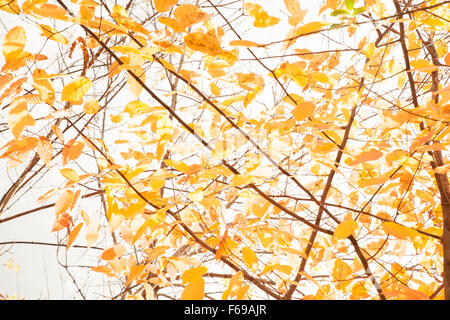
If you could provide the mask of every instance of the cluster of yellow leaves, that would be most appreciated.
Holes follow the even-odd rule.
[[[76,22],[101,31],[102,36],[126,35],[132,31],[143,44],[142,48],[132,42],[110,48],[124,56],[111,64],[109,71],[110,80],[124,70],[133,72],[140,80],[127,73],[128,87],[134,97],[119,114],[111,117],[112,122],[118,123],[125,119],[130,121],[129,130],[137,136],[141,147],[153,146],[154,150],[139,151],[130,146],[129,151],[120,153],[125,161],[136,160],[139,166],[133,169],[119,165],[101,164],[107,204],[106,218],[112,231],[120,229],[123,240],[129,245],[147,245],[151,238],[163,235],[170,228],[172,234],[163,240],[177,246],[181,236],[175,225],[166,221],[166,211],[175,204],[184,203],[189,207],[182,215],[182,222],[194,227],[201,221],[211,233],[206,242],[216,249],[216,260],[234,257],[246,269],[260,276],[276,272],[279,288],[286,284],[294,268],[290,265],[274,262],[262,265],[257,256],[257,246],[273,251],[289,253],[297,258],[306,256],[302,250],[289,247],[296,235],[265,224],[269,217],[281,211],[267,201],[248,192],[248,185],[266,182],[268,186],[275,186],[279,181],[265,181],[264,176],[251,172],[262,164],[248,155],[241,174],[233,174],[221,167],[208,168],[209,160],[201,159],[198,163],[164,158],[170,148],[170,156],[189,154],[192,146],[180,147],[175,142],[181,135],[168,114],[159,106],[150,106],[139,99],[146,81],[144,61],[155,61],[154,55],[161,50],[171,55],[189,53],[189,49],[203,53],[205,69],[213,80],[208,84],[213,96],[226,95],[221,77],[228,75],[226,68],[238,61],[239,50],[227,51],[222,48],[223,29],[212,27],[211,14],[192,4],[179,4],[177,0],[152,0],[156,12],[165,14],[157,20],[168,28],[151,33],[130,16],[122,6],[114,5],[111,15],[114,23],[95,16],[96,1],[84,0],[80,5],[80,16],[72,20],[62,7],[42,1],[26,0],[22,7],[23,12],[41,17]],[[348,121],[350,112],[347,106],[353,106],[362,98],[350,88],[333,88],[341,77],[353,84],[356,80],[350,76],[330,73],[339,63],[340,54],[315,53],[306,49],[293,48],[298,60],[283,61],[273,72],[277,79],[292,81],[304,91],[310,90],[323,95],[323,99],[292,94],[282,99],[285,104],[275,107],[270,120],[251,118],[230,110],[239,102],[246,108],[265,88],[265,77],[255,72],[234,72],[226,80],[244,94],[234,95],[221,103],[241,127],[262,127],[258,134],[266,138],[273,132],[280,135],[272,146],[274,157],[298,152],[293,136],[305,129],[304,143],[311,155],[311,172],[318,177],[330,170],[343,174],[329,158],[340,144],[323,139],[331,136],[338,143],[342,138],[342,119]],[[8,110],[8,125],[15,139],[2,147],[5,151],[0,157],[10,159],[9,168],[22,163],[31,151],[35,150],[44,164],[50,166],[53,155],[52,145],[48,137],[21,137],[24,130],[36,124],[28,109],[28,103],[43,102],[53,106],[56,99],[51,76],[45,70],[36,68],[33,72],[33,86],[39,94],[13,97]],[[88,247],[98,240],[100,222],[81,211],[83,221],[74,226],[71,215],[81,194],[69,188],[89,175],[79,175],[76,170],[65,166],[80,157],[89,141],[66,139],[60,128],[53,126],[52,131],[62,145],[60,174],[68,180],[55,203],[56,217],[52,231],[68,230],[67,250],[72,246],[84,226]],[[380,194],[391,200],[404,190],[417,164],[413,158],[400,163],[407,169],[392,177],[392,169],[382,173],[374,164],[378,160],[389,165],[404,159],[403,150],[387,151],[391,146],[380,143],[351,153],[344,161],[358,177],[357,184],[361,192],[371,191],[371,186],[389,184],[391,178],[401,180],[382,187]],[[5,62],[0,79],[0,90],[9,85],[0,100],[20,92],[27,78],[15,80],[14,72],[31,61],[45,58],[25,51],[26,36],[24,27],[14,27],[6,35],[2,46]],[[174,280],[180,272],[183,285],[182,299],[203,299],[205,295],[205,278],[208,270],[204,265],[188,269],[177,267],[177,260],[163,257],[158,276]],[[337,225],[330,240],[318,240],[311,262],[315,265],[326,256],[335,258],[333,250],[323,247],[325,243],[335,245],[338,252],[347,252],[347,248],[336,244],[371,227],[372,218],[365,215],[356,222],[350,218]],[[147,267],[125,259],[126,245],[116,244],[102,251],[100,258],[109,264],[92,269],[110,276],[118,271],[127,275],[126,286],[138,279]],[[285,50],[299,38],[318,33],[328,24],[318,21],[302,23],[308,10],[302,10],[298,0],[284,0],[292,29],[283,40]],[[98,100],[85,98],[93,84],[89,77],[75,77],[63,87],[60,99],[68,105],[83,105],[83,112],[94,116],[101,108]],[[367,298],[369,294],[364,281],[352,281],[359,267],[338,258],[333,260],[332,277],[338,289],[350,294],[349,283],[352,298]],[[362,41],[356,54],[368,59],[364,70],[366,76],[381,76],[384,71],[401,70],[395,61],[381,67],[381,51],[372,42]],[[231,204],[238,196],[245,199],[245,213],[234,221],[245,224],[247,229],[236,229],[229,233],[223,214],[218,208],[220,201],[214,195],[222,193]],[[422,43],[412,31],[407,38],[411,53],[411,72],[430,74],[441,69],[419,55]],[[418,244],[422,239],[416,230],[394,222],[383,216],[382,233]],[[254,27],[265,28],[277,25],[281,19],[269,15],[260,4],[246,3],[244,7]],[[214,115],[209,134],[217,139],[211,159],[220,161],[236,150],[223,146],[224,138],[217,134],[228,130],[229,126],[222,126],[220,117]],[[242,272],[236,272],[228,282],[222,299],[244,299],[249,289]],[[446,143],[426,144],[434,139],[437,128],[426,130],[412,140],[409,151],[421,152],[445,149]],[[381,129],[393,134],[382,141],[392,138],[399,125],[407,122],[418,123],[418,117],[404,112],[392,113],[381,111],[383,118],[395,123],[397,127],[386,125]],[[388,297],[425,298],[421,292],[402,286],[389,286],[385,292]],[[43,36],[62,45],[70,43],[62,32],[46,24],[38,24]],[[182,196],[176,195],[171,199],[163,198],[164,188],[169,180],[186,187]],[[228,45],[252,48],[271,47],[251,40],[231,40]],[[204,26],[181,36],[186,46],[173,44],[173,33],[186,33],[189,27],[203,22]],[[190,84],[194,82],[204,74],[182,68],[179,72]],[[315,299],[333,297],[330,285],[319,286]],[[147,249],[148,259],[161,257],[169,246]],[[220,176],[228,180],[226,193],[215,181],[210,188],[204,185]],[[434,203],[434,195],[420,190],[418,196],[424,204]],[[0,0],[0,9],[16,13],[21,10],[13,0],[3,9],[4,0]],[[338,10],[344,1],[328,0],[321,11],[327,9]],[[383,253],[380,242],[371,242],[367,247],[370,252]],[[150,213],[143,196],[163,208]],[[166,60],[159,59],[162,67],[176,73],[178,69]],[[425,23],[436,30],[442,27],[442,23],[433,18]],[[383,13],[383,5],[370,0],[366,5]],[[154,160],[171,167],[148,170]],[[333,190],[329,199],[342,200],[343,191]],[[448,86],[434,93],[448,100]],[[450,55],[442,49],[439,57],[450,65]],[[260,223],[257,227],[245,219],[244,215],[252,216]],[[240,238],[243,234],[252,240],[251,244],[241,245]],[[137,188],[132,191],[124,182],[124,176]],[[116,141],[116,145],[131,143],[124,138]],[[187,92],[176,89],[166,97]],[[428,18],[418,12],[417,16],[422,23]],[[353,8],[354,1],[345,1],[346,8]],[[323,181],[319,178],[313,188],[323,186]],[[302,166],[301,161],[292,161],[293,166]],[[356,68],[351,68],[348,74],[357,74]],[[433,106],[441,112],[446,106]],[[352,199],[352,206],[358,204],[358,199]],[[281,200],[282,205],[290,205],[289,201]],[[204,135],[203,128],[198,128],[199,135]],[[372,107],[370,98],[363,101]],[[436,168],[445,172],[449,168]],[[428,105],[419,110],[431,109]],[[99,46],[91,43],[88,48]],[[376,134],[368,130],[368,136]],[[299,242],[308,241],[300,237]]]
[[[273,17],[267,14],[267,13],[260,5],[252,3],[245,3],[244,7],[250,16],[254,18],[253,26],[258,27],[269,27],[277,24],[280,20],[279,18]]]
[[[211,16],[211,14],[208,14],[203,11],[197,6],[190,4],[183,4],[178,6],[174,11],[173,9],[173,16],[176,18],[164,17],[160,17],[159,22],[171,28],[175,32],[185,32],[187,28],[195,24],[208,20]]]

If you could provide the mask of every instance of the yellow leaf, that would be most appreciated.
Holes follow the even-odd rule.
[[[206,33],[201,32],[197,32],[191,33],[185,36],[184,39],[187,46],[192,49],[209,55],[214,56],[220,55],[223,51],[220,42],[215,33],[214,29],[212,29]]]
[[[54,19],[67,20],[69,16],[66,16],[66,10],[63,8],[54,4],[48,3],[41,3],[34,6],[33,5],[32,12],[35,14],[39,15],[43,17],[46,17]]]
[[[242,175],[238,174],[234,176],[232,180],[232,185],[235,186],[241,186],[249,184],[254,182],[254,177],[249,175]]]
[[[210,85],[211,93],[216,96],[219,96],[221,94],[221,90],[215,83],[211,82]]]
[[[253,23],[254,27],[268,27],[272,26],[276,24],[280,21],[280,19],[268,15],[267,13],[260,5],[251,3],[246,3],[243,7],[245,8],[249,15],[255,19]]]
[[[86,101],[83,107],[83,111],[87,114],[95,114],[99,111],[100,107],[99,102],[95,99],[91,99],[87,101]]]
[[[243,249],[242,247],[242,257],[244,262],[247,266],[249,268],[253,271],[255,272],[257,269],[258,265],[258,261],[257,257],[255,253],[252,249],[248,247],[244,247]]]
[[[74,182],[78,182],[79,180],[79,176],[73,169],[69,168],[64,168],[59,170],[62,175],[69,180]]]
[[[208,14],[202,10],[197,6],[189,4],[182,4],[175,9],[173,13],[176,19],[182,24],[184,28],[206,20],[210,18],[213,14]]]
[[[181,296],[181,300],[202,300],[204,297],[204,289],[205,283],[203,278],[201,278],[197,280],[189,283],[184,289]]]
[[[189,166],[185,163],[182,161],[167,159],[164,160],[164,161],[166,165],[170,166],[174,168],[179,171],[186,173],[189,171]]]
[[[341,259],[339,258],[335,260],[335,263],[333,269],[333,276],[336,281],[342,281],[348,278],[348,277],[352,272],[351,267]]]
[[[35,125],[35,121],[33,117],[29,114],[27,106],[25,100],[20,97],[15,99],[11,102],[10,107],[8,114],[8,125],[12,133],[17,140],[26,126],[31,126]]]
[[[232,40],[234,41],[230,41],[229,44],[231,46],[236,46],[253,47],[258,47],[261,45],[257,43],[252,41],[246,40]]]
[[[267,264],[264,268],[259,275],[260,275],[260,276],[265,274],[269,272],[272,272],[274,270],[275,264]]]
[[[294,110],[293,109],[292,113],[297,121],[301,121],[312,115],[314,113],[316,106],[314,103],[310,102],[300,102],[302,103],[298,103]]]
[[[128,103],[125,107],[124,112],[129,113],[130,117],[133,117],[137,115],[144,114],[150,112],[152,108],[143,102],[136,100]]]
[[[18,57],[22,52],[25,46],[26,42],[26,35],[25,30],[22,26],[17,26],[8,31],[3,41],[3,54],[6,61],[12,60]]]
[[[165,12],[170,10],[174,5],[178,3],[178,0],[154,0],[154,4],[155,8],[158,12]]]
[[[287,9],[291,15],[289,18],[289,24],[293,26],[295,26],[302,21],[307,12],[307,10],[301,10],[300,4],[298,0],[284,0],[285,5]]]
[[[432,64],[429,60],[423,59],[417,59],[410,62],[411,67],[420,71],[426,72],[430,73],[438,69],[437,68],[437,67]]]
[[[184,32],[185,30],[184,24],[175,19],[168,17],[159,17],[158,20],[161,23],[167,26],[172,29],[173,29],[174,32]]]
[[[0,0],[0,10],[13,14],[19,14],[21,10],[17,3],[17,0]]]
[[[67,251],[75,240],[81,229],[84,224],[82,223],[84,222],[80,222],[79,224],[72,229],[69,235],[68,240],[66,246],[66,251]]]
[[[201,202],[203,199],[204,194],[203,191],[199,190],[197,190],[197,191],[189,193],[188,196],[189,199],[194,202]]]
[[[293,29],[289,32],[286,40],[287,42],[284,48],[286,48],[290,46],[300,37],[318,32],[319,31],[327,24],[325,23],[324,23],[316,21],[317,22],[311,22],[299,27]]]
[[[133,237],[132,241],[133,245],[138,239],[142,237],[142,235],[146,232],[148,228],[150,228],[154,227],[157,223],[153,218],[154,217],[150,217],[140,226]],[[133,215],[128,212],[127,211],[127,215],[129,216]],[[145,203],[144,206],[145,208]]]
[[[359,187],[362,188],[369,186],[382,184],[389,180],[388,177],[382,176],[375,176],[377,177],[369,178],[363,178],[358,180],[358,182],[357,182]]]
[[[353,161],[349,162],[350,165],[355,165],[369,161],[377,160],[378,159],[383,156],[383,152],[373,149],[368,151],[360,153]]]
[[[69,42],[67,38],[63,36],[60,32],[50,26],[44,24],[40,24],[39,26],[42,32],[42,36],[46,37],[51,40],[61,43],[65,45]]]
[[[175,68],[172,64],[167,61],[163,59],[159,59],[159,61],[166,69],[171,71],[175,73],[177,73],[176,69]]]
[[[386,222],[381,225],[386,233],[392,235],[397,238],[400,239],[406,239],[410,238],[411,240],[415,238],[415,237],[419,235],[417,231],[412,229],[405,226],[400,225],[394,222]]]
[[[333,84],[336,82],[335,79],[329,76],[325,73],[317,72],[313,72],[311,75],[312,78],[317,81],[322,83],[329,84]]]
[[[135,280],[141,275],[145,268],[145,264],[142,264],[138,265],[132,265],[126,281],[125,286],[129,285],[131,282]]]
[[[81,100],[88,91],[90,88],[92,84],[91,80],[85,77],[80,77],[70,82],[70,83],[64,86],[61,99],[62,101],[66,101],[73,102]]]
[[[339,239],[344,239],[351,235],[355,233],[355,232],[358,228],[358,225],[356,221],[350,220],[351,221],[346,221],[339,224],[336,228],[334,232],[334,236]]]
[[[291,272],[293,267],[289,265],[282,265],[277,263],[277,264],[274,265],[274,269],[278,271],[287,275],[289,275]]]
[[[127,73],[127,83],[129,88],[136,98],[140,98],[139,97],[143,89],[143,86],[129,73]],[[135,66],[132,71],[139,78],[141,82],[145,84],[146,78],[145,74],[145,70],[141,67],[139,66]]]
[[[36,68],[33,72],[33,87],[38,91],[40,96],[44,102],[48,103],[51,107],[53,105],[55,98],[55,91],[53,87],[52,83],[50,79],[48,79],[49,75],[47,74],[45,70]]]
[[[187,270],[183,273],[182,278],[183,284],[195,282],[203,278],[201,277],[207,272],[207,268],[204,266],[198,266],[200,267],[192,268]]]

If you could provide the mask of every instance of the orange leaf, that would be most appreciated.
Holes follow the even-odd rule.
[[[74,139],[70,139],[64,147],[62,151],[62,161],[63,165],[66,165],[69,161],[76,160],[81,154],[84,148],[84,143],[80,141],[75,141]]]
[[[3,43],[3,54],[7,62],[16,58],[21,54],[25,46],[26,42],[26,35],[25,30],[22,26],[17,26],[8,31],[8,32],[5,36]]]
[[[107,261],[115,259],[117,257],[118,257],[122,256],[125,251],[125,247],[123,245],[117,244],[109,248],[104,250],[101,255],[100,258]]]
[[[110,277],[112,277],[114,275],[113,271],[109,266],[103,265],[102,266],[92,267],[91,269],[92,271],[101,273],[105,274]]]
[[[78,182],[79,180],[79,176],[76,172],[76,171],[70,168],[64,168],[59,170],[62,175],[69,180],[74,182]]]
[[[231,46],[236,46],[253,47],[258,47],[261,45],[257,43],[252,41],[246,40],[232,40],[234,41],[230,41],[229,44]]]
[[[418,233],[417,231],[412,229],[405,226],[403,226],[394,222],[386,222],[382,224],[382,226],[385,232],[389,234],[394,236],[399,239],[409,239],[407,238],[414,239],[417,235],[418,237]]]
[[[63,8],[54,4],[46,3],[42,3],[36,5],[32,7],[32,12],[43,17],[53,18],[54,19],[67,20],[69,16],[66,16],[66,10]]]
[[[87,101],[86,101],[83,107],[83,111],[87,114],[95,114],[99,111],[100,107],[99,102],[95,99],[91,99]]]
[[[244,263],[253,271],[257,271],[256,270],[258,266],[258,261],[257,257],[255,253],[252,249],[248,247],[244,247],[243,249],[242,247],[242,255]]]
[[[352,220],[351,220],[340,223],[337,227],[334,232],[334,236],[339,239],[344,239],[348,237],[353,234],[358,228],[358,223]]]
[[[183,284],[185,283],[189,283],[197,281],[201,279],[203,275],[207,272],[207,268],[204,266],[199,266],[201,267],[192,268],[187,270],[183,273],[182,278]]]
[[[130,102],[124,107],[124,112],[129,113],[130,117],[134,117],[138,115],[145,114],[151,112],[152,108],[142,101],[135,100]]]
[[[165,12],[170,10],[174,5],[178,3],[178,0],[154,0],[154,4],[155,8],[158,12]]]
[[[53,148],[51,143],[48,138],[44,137],[45,136],[40,136],[39,139],[37,146],[36,151],[38,154],[43,163],[48,167],[52,159],[52,154]]]
[[[33,86],[39,93],[39,94],[43,101],[47,103],[52,106],[54,102],[55,98],[55,91],[52,84],[51,80],[47,78],[49,76],[44,69],[35,69],[33,72]]]
[[[26,102],[22,97],[20,97],[13,100],[10,105],[10,109],[8,113],[8,124],[11,131],[15,138],[18,139],[26,126],[34,126],[35,122],[34,118],[29,114]]]
[[[67,45],[69,41],[67,41],[69,40],[65,37],[55,29],[50,26],[42,24],[39,25],[39,26],[42,32],[42,36],[46,37],[51,40]]]
[[[215,257],[218,261],[224,255],[226,248],[226,243],[227,233],[228,233],[226,229],[224,233],[222,236],[221,235],[219,241],[218,248],[216,251],[216,257]]]
[[[0,90],[1,90],[15,77],[12,74],[8,73],[1,76],[0,77]]]
[[[213,29],[212,29],[206,33],[200,32],[196,32],[186,35],[184,39],[187,46],[192,49],[207,54],[211,56],[215,56],[220,55],[223,51],[220,42],[215,33]]]
[[[444,58],[444,61],[447,66],[450,66],[450,53],[447,53]]]
[[[412,68],[424,72],[426,72],[430,73],[438,69],[438,67],[434,66],[433,63],[428,60],[424,59],[417,59],[410,62]]]
[[[355,157],[355,159],[348,164],[353,165],[355,165],[369,161],[377,160],[378,159],[383,156],[383,153],[381,151],[374,149],[367,151],[362,153]]]
[[[301,10],[300,4],[298,0],[284,0],[285,5],[287,9],[291,15],[289,18],[289,24],[293,26],[295,26],[302,21],[307,12],[307,10]]]
[[[172,29],[173,29],[174,32],[184,32],[185,30],[184,24],[175,19],[168,17],[159,17],[158,20],[161,23],[167,26]]]
[[[66,246],[66,251],[67,251],[75,240],[80,231],[84,224],[82,223],[84,222],[80,222],[79,224],[72,229],[69,235],[68,240]]]
[[[70,215],[67,213],[63,213],[65,214],[58,215],[58,216],[54,223],[53,227],[51,231],[52,232],[60,231],[60,230],[69,226],[71,219]]]
[[[219,96],[221,94],[221,90],[215,83],[211,82],[210,85],[211,93],[216,96]]]
[[[333,269],[333,276],[336,281],[341,281],[346,279],[350,275],[352,271],[350,266],[341,259],[339,257],[335,262]]]
[[[88,91],[92,85],[92,84],[91,80],[85,77],[79,77],[65,85],[62,91],[61,101],[65,101],[74,102],[81,100]]]
[[[129,88],[136,98],[138,98],[143,90],[143,86],[129,73],[127,73],[127,83]],[[142,67],[138,66],[135,66],[132,71],[144,84],[146,80],[145,71]]]
[[[293,109],[292,113],[297,121],[301,121],[312,115],[314,113],[316,106],[314,103],[310,102],[300,102],[302,103],[298,103],[294,110]]]
[[[125,286],[129,285],[131,282],[135,280],[141,275],[145,268],[145,265],[143,264],[139,264],[141,265],[132,265],[126,281]]]
[[[397,289],[385,290],[383,290],[383,291],[387,297],[392,299],[407,300],[430,300],[430,299],[427,295],[422,292],[407,287],[403,285],[399,285]]]
[[[64,136],[60,128],[54,125],[52,125],[51,129],[54,134],[55,134],[62,144],[64,144]]]
[[[176,19],[182,24],[184,28],[206,20],[210,18],[213,14],[208,14],[202,10],[197,6],[189,4],[182,4],[175,9],[173,13]]]
[[[260,5],[252,3],[246,3],[243,7],[247,10],[248,14],[255,19],[253,23],[254,27],[268,27],[272,26],[276,24],[280,21],[280,19],[268,15],[267,13]]]
[[[204,289],[205,283],[203,278],[201,278],[197,280],[189,283],[184,289],[181,296],[181,300],[202,300],[204,297]]]
[[[55,203],[55,212],[57,216],[61,214],[65,213],[72,209],[72,206],[74,198],[75,193],[71,190],[64,190],[58,198]]]

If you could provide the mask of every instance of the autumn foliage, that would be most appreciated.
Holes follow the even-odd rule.
[[[285,1],[159,0],[96,1],[90,0],[0,0],[0,19],[15,19],[21,23],[3,25],[0,89],[3,129],[0,153],[2,184],[7,184],[0,200],[0,227],[13,227],[16,220],[45,209],[54,212],[54,224],[42,227],[55,234],[55,245],[64,246],[68,256],[83,248],[96,253],[88,272],[118,284],[113,299],[450,299],[450,189],[447,175],[450,168],[447,155],[450,113],[449,1],[362,0]],[[22,199],[30,208],[25,212],[18,211],[14,204]],[[92,289],[80,287],[79,292],[82,298]],[[78,272],[72,272],[75,284]]]

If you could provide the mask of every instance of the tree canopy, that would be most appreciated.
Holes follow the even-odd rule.
[[[450,114],[449,0],[324,0],[320,1],[174,0],[0,0],[1,40],[0,104],[2,109],[0,158],[3,192],[0,197],[0,230],[13,229],[17,221],[47,210],[54,216],[52,225],[36,225],[54,234],[55,243],[32,242],[32,246],[55,245],[62,265],[77,287],[77,298],[86,298],[94,288],[84,287],[77,277],[86,272],[114,284],[109,299],[450,299],[450,189],[447,175],[450,167],[447,154]],[[69,259],[81,250],[94,253],[87,268],[70,266]],[[11,234],[11,240],[0,242],[0,250],[22,244]],[[26,203],[27,211],[17,210],[19,203]]]

